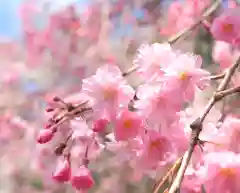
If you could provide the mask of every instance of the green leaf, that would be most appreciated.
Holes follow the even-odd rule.
[[[39,179],[32,179],[30,183],[32,187],[33,187],[38,190],[43,190],[44,188],[43,182]]]

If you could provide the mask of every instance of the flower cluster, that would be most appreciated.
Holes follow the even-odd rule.
[[[1,80],[0,151],[0,187],[10,186],[11,191],[27,192],[36,188],[36,191],[61,192],[62,184],[70,184],[77,192],[85,192],[97,186],[97,192],[123,192],[123,183],[127,184],[137,180],[142,180],[146,177],[156,180],[163,176],[154,192],[170,192],[171,184],[175,179],[176,169],[184,153],[189,150],[195,130],[191,127],[193,120],[206,114],[197,143],[181,184],[181,193],[213,193],[238,193],[240,189],[237,180],[239,176],[239,140],[240,136],[239,95],[227,96],[240,92],[240,76],[238,68],[239,64],[232,67],[239,57],[240,34],[239,9],[236,1],[229,0],[231,7],[217,16],[217,12],[210,16],[218,7],[208,8],[211,4],[211,0],[189,0],[173,2],[168,10],[167,17],[167,25],[160,30],[162,35],[178,34],[164,43],[144,43],[140,28],[150,21],[160,17],[151,13],[151,6],[142,10],[140,0],[136,2],[117,0],[108,4],[93,0],[86,10],[80,13],[74,5],[48,15],[48,6],[41,10],[35,1],[24,3],[21,12],[27,57],[27,62],[1,67]],[[207,33],[214,38],[212,57],[214,64],[208,67],[203,56],[196,55],[193,51],[186,52],[174,47],[175,40],[184,39],[193,31],[195,36],[201,26],[205,27]],[[218,103],[211,106],[211,112],[206,106],[210,91],[223,78],[228,82],[225,88],[217,90],[213,95]],[[124,72],[122,63],[133,57],[124,56],[127,45],[139,47],[133,60],[125,63],[134,64],[131,69]],[[132,74],[139,80],[143,80],[142,84],[133,87],[130,80]],[[42,24],[35,16],[40,17],[45,14],[47,18],[42,26],[36,26],[32,23]],[[43,117],[39,116],[39,108],[47,110]],[[129,37],[132,29],[140,33],[134,33],[134,37]],[[38,181],[34,178],[40,174],[44,178]],[[159,21],[155,21],[154,30],[159,27]],[[99,184],[98,173],[104,174]],[[104,173],[105,169],[112,172],[110,176]],[[177,36],[182,29],[189,30]],[[43,76],[41,82],[34,76]],[[165,181],[169,184],[158,185]],[[152,5],[158,1],[151,1]],[[45,123],[45,127],[38,130]],[[122,47],[120,52],[117,46]],[[44,104],[43,97],[47,98]],[[23,92],[19,97],[18,92]],[[120,41],[121,46],[116,44]]]
[[[113,65],[106,64],[98,69],[95,75],[83,80],[82,89],[80,95],[74,97],[67,102],[62,101],[59,97],[55,97],[47,110],[48,113],[55,112],[49,120],[44,130],[40,131],[38,138],[38,143],[46,143],[55,139],[60,142],[55,150],[55,154],[64,156],[52,177],[59,182],[71,181],[74,188],[81,189],[89,189],[93,184],[93,180],[87,165],[102,151],[102,146],[115,153],[120,161],[129,161],[132,167],[137,170],[141,170],[143,174],[152,171],[163,168],[167,165],[173,163],[187,148],[188,133],[182,121],[183,118],[181,112],[184,108],[185,104],[193,102],[196,90],[203,90],[209,83],[210,72],[201,69],[202,62],[200,57],[187,53],[181,53],[180,51],[172,49],[169,44],[156,44],[150,45],[145,45],[140,48],[134,62],[139,67],[138,71],[142,77],[146,79],[145,84],[141,85],[136,92],[127,82],[118,67]],[[73,144],[79,144],[83,145],[81,153],[76,155],[82,156],[78,161],[77,175],[73,169],[72,162],[75,156]],[[133,100],[133,109],[129,108],[129,104]]]
[[[155,43],[150,45],[145,43],[139,48],[133,63],[137,73],[145,82],[136,89],[132,88],[125,78],[127,73],[123,74],[117,66],[112,64],[106,64],[97,69],[96,73],[88,78],[83,79],[81,93],[64,100],[56,97],[50,102],[46,112],[52,113],[44,130],[40,131],[37,141],[42,144],[50,142],[57,144],[55,153],[58,157],[57,167],[53,175],[53,179],[59,182],[70,182],[76,190],[87,190],[94,185],[94,180],[88,165],[97,158],[104,149],[114,153],[119,163],[128,163],[140,176],[147,175],[152,175],[156,177],[156,171],[164,171],[165,167],[171,164],[187,150],[190,131],[189,125],[190,121],[199,116],[199,111],[193,113],[198,95],[210,85],[211,76],[210,72],[202,68],[202,57],[189,53],[184,53],[175,49],[168,43]],[[200,192],[202,187],[208,192],[239,192],[239,187],[237,181],[239,174],[239,137],[240,121],[238,117],[232,114],[223,116],[219,110],[215,109],[215,113],[204,122],[204,129],[200,136],[201,151],[195,151],[194,157],[187,169],[182,188],[184,192]],[[211,31],[216,39],[236,45],[239,32],[237,8],[232,12],[228,12],[216,19],[213,23]],[[230,45],[224,42],[217,42],[214,52],[214,60],[218,61],[223,68],[228,67],[233,63],[234,59],[229,53]],[[227,28],[225,23],[232,23]],[[217,29],[223,25],[222,31]]]
[[[211,1],[207,0],[188,0],[184,1],[175,1],[171,3],[167,14],[166,24],[161,28],[160,33],[164,35],[172,35],[184,29],[194,24],[195,20],[201,16],[204,10],[207,7],[211,4]]]

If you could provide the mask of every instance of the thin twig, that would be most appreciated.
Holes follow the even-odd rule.
[[[168,42],[169,44],[173,44],[174,43],[184,36],[190,31],[194,30],[198,25],[202,23],[203,19],[204,20],[214,12],[221,4],[222,0],[216,0],[203,14],[201,18],[199,19],[193,24],[189,27],[184,29],[169,39]]]
[[[240,57],[238,57],[238,58],[235,64],[234,64],[227,70],[224,78],[220,84],[216,92],[215,92],[210,100],[206,106],[205,110],[204,111],[201,116],[194,121],[190,126],[192,130],[191,138],[188,149],[184,155],[183,160],[181,166],[173,183],[171,187],[170,188],[169,193],[175,193],[180,190],[180,188],[184,175],[189,163],[193,153],[195,147],[198,142],[198,138],[200,133],[202,130],[202,126],[205,119],[208,114],[212,108],[220,99],[218,96],[219,93],[224,93],[224,92],[228,85],[233,75],[237,68],[240,64]],[[228,91],[227,93],[224,94],[228,94]]]
[[[122,73],[122,76],[125,77],[129,75],[139,69],[139,66],[134,66],[129,69],[128,70],[128,71]]]
[[[201,18],[200,18],[194,23],[189,27],[184,29],[178,33],[169,38],[167,41],[169,44],[173,44],[177,42],[177,41],[183,37],[185,37],[189,35],[191,31],[193,31],[196,27],[202,23],[202,21],[206,20],[206,18],[212,14],[221,4],[222,0],[216,0],[203,14]],[[131,73],[136,71],[139,67],[137,66],[133,66],[132,68],[123,73],[122,72],[122,76],[126,77],[127,76],[131,74]]]
[[[182,159],[184,158],[180,157],[168,171],[166,175],[164,175],[164,177],[158,182],[156,184],[153,188],[153,193],[158,193],[160,188],[166,183],[170,176],[176,173],[177,173],[178,170],[182,162]]]
[[[210,80],[216,80],[223,79],[225,75],[225,73],[220,74],[211,76],[210,75]]]
[[[234,93],[239,93],[240,91],[240,86],[236,86],[238,87],[234,87],[223,91],[219,92],[216,93],[216,99],[217,97],[220,101],[223,97],[225,97],[229,95],[236,94]]]

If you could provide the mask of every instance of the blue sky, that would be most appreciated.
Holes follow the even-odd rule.
[[[0,0],[0,37],[1,39],[6,37],[7,38],[17,37],[20,35],[21,29],[21,23],[19,19],[18,12],[18,8],[20,4],[21,0]]]
[[[5,39],[19,39],[21,36],[21,21],[18,15],[18,10],[19,6],[23,0],[0,0],[0,40]],[[91,3],[92,0],[39,0],[39,2],[52,2],[51,9],[54,11],[67,5],[67,4],[74,3],[78,3],[80,9],[85,7],[87,3]]]
[[[19,39],[21,36],[21,21],[18,14],[19,14],[18,9],[20,5],[23,0],[0,0],[0,40],[7,39]],[[39,2],[52,2],[51,9],[54,11],[71,3],[76,3],[77,1],[81,8],[82,7],[88,3],[92,1],[92,0],[43,0],[39,0]]]

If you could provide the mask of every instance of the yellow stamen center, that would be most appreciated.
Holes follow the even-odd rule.
[[[132,124],[133,126],[132,121],[131,119],[127,119],[129,120],[125,120],[124,123],[124,128],[128,129],[132,128]]]
[[[229,23],[225,23],[227,24],[223,24],[223,31],[228,33],[233,31],[233,24]]]
[[[156,149],[160,149],[162,145],[162,144],[161,140],[157,139],[157,140],[152,141],[150,145],[151,149],[154,149],[152,148]]]
[[[185,72],[181,72],[179,76],[181,80],[186,80],[188,78],[188,74]]]
[[[222,168],[220,172],[221,174],[221,175],[229,177],[233,177],[236,176],[236,170],[233,168]]]
[[[112,87],[106,87],[104,90],[104,94],[103,92],[104,98],[105,100],[109,100],[114,98],[116,94],[116,89],[115,89]]]

